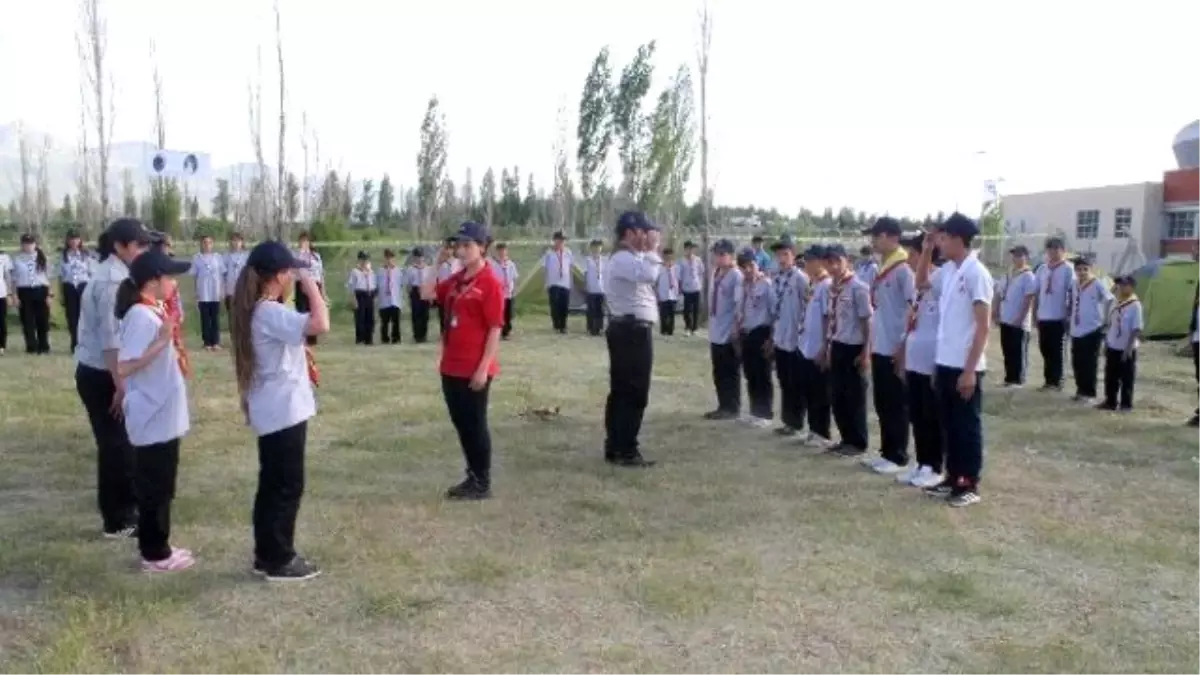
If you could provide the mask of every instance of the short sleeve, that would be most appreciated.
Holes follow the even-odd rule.
[[[123,362],[136,360],[144,355],[158,334],[160,323],[154,319],[150,313],[135,307],[130,309],[120,324],[120,333],[118,357],[118,361]]]
[[[1038,279],[1034,274],[1028,273],[1023,276],[1024,282],[1024,296],[1033,296],[1037,294],[1038,288]]]
[[[979,303],[990,305],[994,299],[992,279],[990,273],[980,265],[976,263],[971,271],[969,289],[971,296],[972,304]]]
[[[1102,302],[1110,302],[1114,300],[1114,296],[1108,286],[1100,285],[1099,290],[1100,298]]]
[[[907,304],[911,304],[915,302],[916,296],[916,291],[915,276],[911,268],[906,265],[901,265],[897,271],[898,277],[897,281],[900,284],[904,299]]]
[[[509,263],[511,271],[512,277],[515,280],[518,276],[519,272],[518,268],[516,264],[510,261]]]
[[[261,302],[255,311],[254,320],[255,328],[267,339],[292,346],[298,346],[305,343],[309,318],[309,314],[298,312],[280,303],[274,302]]]
[[[487,284],[482,290],[483,314],[485,325],[490,329],[500,328],[504,326],[504,308],[505,300],[502,286],[495,277],[491,277]]]
[[[856,316],[860,319],[866,319],[872,316],[872,310],[869,289],[864,285],[855,285],[853,290]]]
[[[942,274],[943,276],[942,267],[935,267],[929,277],[930,291],[934,300],[940,300],[943,293],[943,289],[942,287],[943,281]]]
[[[192,263],[189,273],[192,277],[198,276],[199,272],[199,254],[193,256]]]
[[[1140,302],[1134,303],[1133,310],[1130,314],[1130,327],[1131,331],[1140,331],[1144,329],[1143,312],[1143,308]]]

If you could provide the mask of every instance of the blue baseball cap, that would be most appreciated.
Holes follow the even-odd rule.
[[[790,234],[785,233],[777,240],[770,245],[770,250],[774,251],[783,250],[795,250],[795,244]]]
[[[940,227],[941,231],[945,234],[962,238],[968,240],[979,234],[979,229],[975,221],[963,214],[958,212],[953,212]]]
[[[266,240],[256,245],[250,252],[247,258],[246,264],[260,273],[267,274],[274,274],[289,269],[304,269],[310,267],[307,262],[297,259],[285,245],[275,240]]]
[[[734,254],[736,249],[733,243],[727,239],[720,239],[712,245],[711,249],[713,254]]]
[[[739,266],[749,264],[757,261],[757,254],[755,250],[751,248],[743,248],[737,255],[736,261]]]
[[[139,288],[149,281],[166,276],[176,276],[188,272],[191,268],[190,262],[176,260],[159,249],[151,249],[136,257],[129,265],[129,276]]]
[[[843,245],[834,243],[825,247],[823,257],[825,260],[836,258],[844,258],[848,257],[848,253]]]
[[[876,220],[872,226],[862,231],[864,235],[876,236],[880,235],[901,236],[902,232],[901,225],[899,221],[889,216],[882,216]]]
[[[474,242],[482,246],[487,246],[491,241],[490,231],[485,225],[472,221],[467,221],[462,223],[452,240],[458,243],[469,241]]]
[[[823,259],[825,255],[826,247],[820,244],[812,244],[804,253],[804,257],[807,259],[819,260]]]
[[[650,220],[643,212],[637,211],[626,211],[619,216],[616,225],[616,232],[620,234],[630,230],[651,231],[656,231],[660,228]]]

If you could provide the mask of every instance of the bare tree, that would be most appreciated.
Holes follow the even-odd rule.
[[[257,55],[257,79],[248,84],[248,97],[249,127],[258,170],[258,179],[252,182],[250,199],[251,205],[251,227],[256,233],[265,234],[269,231],[266,214],[260,210],[267,204],[267,172],[262,144],[262,57],[260,48]]]
[[[18,145],[20,176],[20,208],[19,219],[24,229],[30,229],[33,218],[33,196],[31,188],[32,159],[29,140],[23,122],[18,124]]]
[[[303,156],[303,174],[301,182],[302,195],[300,201],[300,220],[307,221],[310,211],[310,181],[309,148],[308,139],[309,135],[307,117],[307,113],[302,111],[301,128],[301,144]]]
[[[283,217],[284,201],[285,166],[286,124],[286,100],[285,71],[282,44],[281,19],[278,0],[274,4],[276,46],[278,66],[279,90],[278,147],[276,194],[274,214],[275,236],[281,240],[285,240],[289,237],[287,230],[288,226]]]
[[[709,151],[707,131],[708,116],[707,99],[707,86],[712,33],[712,17],[706,1],[701,11],[699,18],[700,41],[697,50],[700,96],[700,118],[701,200],[702,211],[706,237],[708,236],[710,224],[711,192],[709,186],[708,161]]]
[[[159,150],[166,150],[165,131],[165,116],[163,82],[158,65],[155,43],[151,39],[150,46],[150,55],[152,67],[152,73],[153,91],[155,103],[155,111],[154,128],[156,141]]]
[[[45,227],[51,219],[52,203],[50,194],[48,162],[51,149],[51,141],[49,136],[44,136],[42,145],[38,152],[36,174],[35,209],[34,213],[35,219],[34,233],[40,237],[45,232]]]
[[[107,72],[107,25],[101,13],[100,0],[79,0],[80,22],[76,35],[77,48],[81,65],[92,99],[87,106],[97,132],[98,178],[97,185],[99,193],[100,220],[107,219],[109,212],[109,157],[115,111],[112,93],[114,88],[111,74]]]
[[[78,151],[79,155],[76,177],[76,201],[77,219],[80,223],[85,233],[90,232],[94,226],[100,226],[95,222],[93,204],[94,200],[91,170],[92,166],[86,110],[86,89],[81,82],[80,89],[81,106],[80,111],[80,134]]]
[[[558,132],[553,147],[555,159],[555,167],[552,197],[554,201],[555,209],[554,217],[556,230],[574,233],[575,229],[572,214],[574,190],[571,178],[569,159],[571,153],[566,107],[561,105],[558,112]]]

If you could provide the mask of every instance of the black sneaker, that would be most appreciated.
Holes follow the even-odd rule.
[[[138,531],[136,525],[131,525],[115,530],[107,530],[103,531],[102,536],[107,539],[117,540],[128,539],[136,539],[138,535]]]
[[[844,457],[860,457],[866,453],[865,449],[856,447],[848,444],[842,443],[832,452]]]
[[[959,489],[952,491],[946,499],[947,504],[952,507],[958,508],[970,506],[979,503],[981,499],[980,495],[973,489],[968,488],[964,489]]]
[[[923,494],[932,498],[939,499],[947,499],[954,491],[954,484],[950,479],[946,479],[937,485],[928,487],[922,489]]]
[[[627,457],[621,457],[616,459],[614,463],[619,467],[632,468],[649,468],[656,465],[656,461],[647,459],[639,454]]]
[[[1040,387],[1040,391],[1051,392],[1060,392],[1063,390],[1063,386],[1060,384],[1052,384],[1048,383]]]
[[[461,483],[448,489],[445,495],[447,499],[454,500],[481,500],[490,498],[490,488],[472,476],[467,478]]]
[[[1191,417],[1185,425],[1191,427],[1196,427],[1200,426],[1200,414],[1196,414]]]
[[[309,580],[315,578],[321,574],[321,570],[303,558],[297,555],[289,563],[274,569],[264,571],[265,579],[270,582],[288,582]]]
[[[798,433],[796,429],[789,426],[785,426],[775,429],[774,434],[784,437],[790,437],[794,436]]]
[[[1116,406],[1112,404],[1106,402],[1102,402],[1095,405],[1094,407],[1096,410],[1107,411],[1116,411]]]
[[[252,569],[252,573],[258,576],[262,576],[266,575],[267,571],[265,563],[260,560],[256,558],[253,562]]]
[[[732,420],[738,418],[738,414],[733,412],[719,409],[704,414],[703,417],[706,420],[715,421]]]

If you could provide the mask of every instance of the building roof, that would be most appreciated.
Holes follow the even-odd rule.
[[[1185,126],[1176,134],[1173,144],[1173,149],[1179,168],[1186,169],[1200,167],[1200,120],[1196,120]]]

